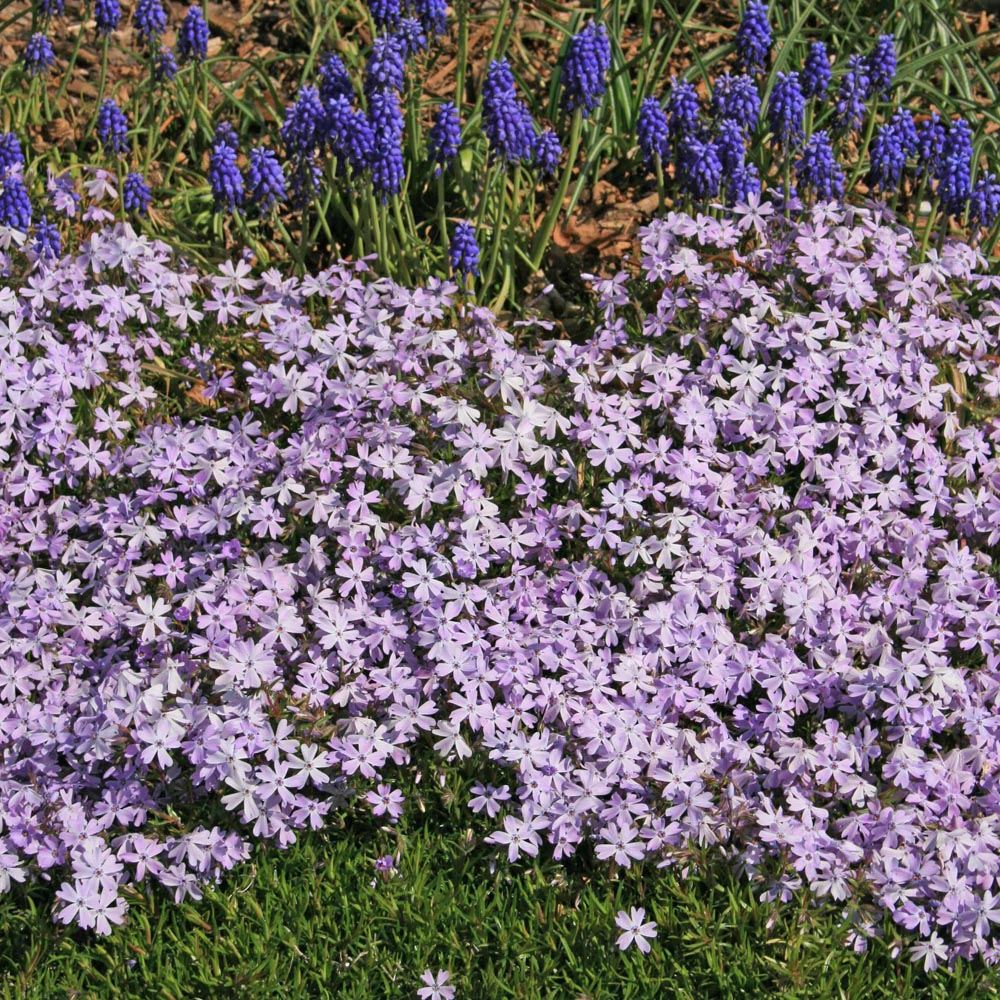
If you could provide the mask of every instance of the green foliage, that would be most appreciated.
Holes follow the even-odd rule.
[[[322,998],[381,1000],[413,998],[423,969],[449,969],[458,1000],[545,997],[789,1000],[982,1000],[998,994],[998,976],[970,964],[928,975],[899,955],[892,926],[860,956],[843,944],[850,925],[840,906],[809,907],[801,897],[783,905],[762,902],[745,878],[701,854],[674,869],[610,869],[586,852],[562,865],[549,860],[514,867],[483,839],[496,825],[465,808],[473,780],[487,780],[492,764],[473,760],[424,776],[423,782],[403,787],[409,803],[399,828],[382,826],[361,807],[325,831],[306,834],[287,851],[264,848],[200,901],[176,904],[161,891],[132,897],[128,923],[104,939],[51,924],[52,886],[19,887],[0,899],[0,996],[5,1000],[119,1000]],[[615,913],[639,905],[659,927],[650,955],[616,948]],[[397,856],[398,873],[385,876],[374,871],[374,860],[385,853]]]

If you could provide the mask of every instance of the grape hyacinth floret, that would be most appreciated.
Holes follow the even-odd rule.
[[[799,187],[811,190],[819,200],[827,200],[842,197],[844,192],[844,175],[842,167],[837,163],[828,132],[821,129],[810,136],[794,166]]]
[[[699,136],[702,131],[699,119],[700,106],[696,90],[687,80],[673,78],[666,108],[667,121],[670,139],[675,145],[686,135]]]
[[[860,128],[864,121],[867,108],[867,100],[872,91],[868,62],[863,56],[853,55],[848,59],[847,68],[841,80],[835,108],[835,120],[838,130],[852,130]]]
[[[669,132],[666,114],[656,98],[650,96],[642,102],[637,120],[636,131],[638,145],[647,166],[652,166],[656,157],[665,162],[669,156]]]
[[[459,222],[456,226],[450,246],[449,257],[450,266],[455,274],[466,279],[470,276],[479,276],[479,250],[474,227],[470,222]]]
[[[404,122],[397,95],[392,91],[380,91],[372,95],[369,114],[373,144],[370,160],[373,188],[384,205],[390,197],[400,193],[405,171],[402,145]]]
[[[222,123],[217,127],[209,159],[208,177],[215,212],[233,212],[244,201],[244,182],[237,164],[238,154],[238,139],[232,125],[228,123]]]
[[[530,113],[517,96],[513,75],[506,60],[491,62],[483,86],[483,129],[489,142],[491,159],[501,158],[509,164],[521,160],[527,162],[531,159],[535,133]]]
[[[966,210],[972,189],[971,180],[974,151],[972,140],[972,130],[970,125],[964,118],[956,118],[948,125],[936,173],[938,182],[937,193],[944,211],[956,218],[960,218]]]
[[[546,129],[535,137],[533,147],[533,163],[541,177],[553,177],[557,173],[563,152],[561,144],[557,134],[553,129]]]
[[[8,227],[25,233],[30,229],[32,217],[32,207],[28,192],[18,169],[14,168],[0,173],[0,227]]]
[[[413,0],[413,7],[424,29],[428,35],[444,35],[447,31],[447,0]]]
[[[135,213],[141,217],[147,216],[149,207],[152,202],[152,192],[143,175],[139,172],[130,172],[125,178],[122,187],[122,205],[127,213]]]
[[[148,46],[154,45],[166,30],[167,26],[167,16],[160,0],[138,0],[133,15],[133,24],[137,39],[141,45]]]
[[[562,107],[570,113],[579,107],[584,119],[598,106],[607,86],[607,74],[611,65],[610,43],[604,26],[591,22],[571,39],[561,71],[562,95]]]
[[[26,75],[30,77],[40,76],[48,71],[55,62],[55,54],[51,42],[44,33],[35,33],[29,39],[23,54],[23,63]]]
[[[805,59],[801,76],[802,94],[807,98],[825,98],[832,76],[828,53],[825,44],[821,41],[812,43]]]
[[[97,33],[101,37],[107,37],[117,28],[121,19],[121,12],[118,0],[95,0],[93,11]]]
[[[247,200],[263,215],[271,211],[275,205],[285,200],[287,193],[285,178],[281,164],[275,152],[261,147],[256,147],[250,151],[246,179],[246,190]]]
[[[980,228],[991,229],[1000,214],[1000,182],[995,174],[988,172],[978,178],[971,191],[969,213],[970,224]]]
[[[444,102],[439,108],[435,116],[434,122],[428,134],[428,158],[435,166],[434,176],[440,176],[442,169],[457,156],[461,142],[461,124],[458,110],[453,102]]]
[[[402,92],[405,80],[405,61],[406,55],[402,39],[394,35],[376,37],[366,67],[364,85],[364,93],[369,97],[383,91]]]
[[[769,13],[767,4],[758,0],[748,0],[741,22],[737,30],[735,41],[738,64],[742,72],[751,75],[763,70],[766,66],[772,39],[768,17]]]
[[[113,98],[108,98],[103,101],[98,110],[96,126],[96,134],[99,141],[105,150],[109,150],[116,155],[122,155],[130,150],[130,142],[128,138],[129,125],[125,114],[118,106]]]
[[[51,260],[58,257],[61,252],[61,238],[57,226],[49,221],[44,214],[35,226],[33,245],[33,251],[41,258],[45,260]]]
[[[897,59],[895,47],[895,37],[891,34],[885,34],[878,37],[874,47],[867,60],[867,66],[870,91],[868,96],[879,96],[888,99],[895,78],[897,67]]]
[[[768,119],[774,145],[787,148],[796,144],[804,137],[805,96],[802,91],[798,72],[783,73],[779,72],[776,77],[771,94],[768,107]]]
[[[177,53],[181,63],[196,62],[202,62],[207,59],[208,51],[209,29],[200,6],[192,5],[187,12],[179,30],[176,45]]]
[[[759,92],[756,84],[751,77],[744,75],[733,76],[724,74],[714,80],[711,105],[713,116],[717,119],[726,119],[734,121],[749,134],[757,128],[761,105]],[[693,118],[697,117],[696,109]]]

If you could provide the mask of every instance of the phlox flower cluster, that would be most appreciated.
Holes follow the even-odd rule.
[[[723,220],[671,212],[641,231],[642,282],[597,278],[594,332],[581,343],[554,338],[541,320],[508,331],[485,309],[461,306],[454,281],[408,290],[346,262],[300,280],[229,264],[216,276],[199,275],[123,224],[0,287],[0,887],[31,877],[57,884],[56,919],[105,932],[128,915],[124,886],[156,882],[180,900],[245,857],[252,837],[286,843],[351,803],[395,820],[408,805],[394,785],[417,760],[489,759],[508,780],[475,787],[469,806],[495,826],[487,840],[510,859],[591,851],[606,865],[676,864],[694,843],[720,851],[774,898],[802,888],[852,906],[856,948],[880,925],[877,906],[913,936],[925,966],[961,955],[997,960],[1000,877],[1000,592],[990,556],[1000,536],[999,378],[995,362],[1000,296],[977,250],[951,241],[919,262],[913,238],[883,211],[819,205],[794,219],[755,198]],[[199,386],[200,416],[169,415],[151,359],[167,356]],[[639,911],[620,916],[620,946],[645,948],[656,927]],[[221,329],[245,342],[238,364],[206,347]],[[200,826],[205,798],[229,812],[229,823]]]

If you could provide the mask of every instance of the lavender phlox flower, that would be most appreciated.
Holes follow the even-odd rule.
[[[465,278],[471,275],[479,276],[479,250],[476,238],[474,226],[469,222],[462,221],[457,224],[452,239],[449,252],[449,261],[452,269],[455,274]]]
[[[217,127],[209,159],[208,179],[213,198],[215,212],[233,212],[244,200],[244,181],[237,164],[237,149],[235,132],[229,123],[222,123]]]
[[[201,62],[207,59],[208,52],[209,29],[200,5],[192,5],[187,12],[178,31],[176,46],[178,56],[181,63],[194,62]]]
[[[490,63],[483,86],[483,128],[489,142],[491,158],[500,158],[511,164],[519,160],[531,161],[535,132],[530,113],[517,96],[512,73],[506,59]]]
[[[259,146],[250,150],[246,176],[246,193],[249,204],[256,208],[261,215],[266,214],[278,203],[286,198],[287,190],[284,173],[277,155],[274,151]]]
[[[779,72],[776,77],[768,104],[768,119],[773,138],[772,142],[776,145],[786,147],[796,144],[804,137],[804,122],[805,100],[801,87],[798,72],[785,73]]]
[[[563,151],[559,138],[553,129],[545,129],[535,137],[533,144],[533,163],[541,177],[552,177],[557,173]]]
[[[364,84],[364,93],[370,98],[378,92],[387,91],[402,92],[405,80],[405,59],[406,55],[403,41],[397,35],[379,36],[374,40],[372,50],[366,65]]]
[[[611,65],[611,50],[605,27],[590,21],[580,32],[571,38],[561,70],[562,105],[569,113],[579,108],[585,118],[597,107],[606,89],[607,83],[606,77]]]
[[[1000,212],[1000,182],[995,174],[987,172],[977,178],[970,195],[969,218],[970,224],[982,228],[991,229]]]
[[[375,92],[370,99],[369,119],[373,137],[373,147],[369,163],[374,189],[384,203],[392,196],[400,192],[405,170],[402,146],[404,123],[398,97],[392,90]]]
[[[68,173],[54,174],[50,168],[48,172],[46,187],[52,207],[55,211],[67,217],[72,218],[76,216],[81,199],[75,188],[72,176]],[[0,167],[0,174],[4,173]]]
[[[37,32],[30,37],[25,47],[23,55],[23,63],[26,75],[33,77],[41,75],[51,68],[55,60],[55,54],[51,42],[44,33]]]
[[[802,71],[800,75],[803,95],[807,98],[817,97],[821,98],[825,97],[832,77],[832,73],[825,43],[821,41],[812,43],[805,58]]]
[[[444,35],[447,30],[447,0],[412,0],[412,4],[417,16],[428,35]]]
[[[752,75],[764,69],[766,65],[771,44],[772,36],[768,18],[769,14],[767,3],[757,0],[748,0],[735,39],[737,62],[742,72]]]
[[[461,124],[457,107],[451,102],[445,102],[439,107],[428,135],[428,156],[431,162],[435,164],[435,176],[440,176],[441,170],[457,156],[461,142]]]
[[[747,133],[751,132],[757,127],[761,105],[760,96],[756,83],[751,76],[743,75],[731,76],[728,72],[716,78],[713,84],[711,104],[712,115],[717,119],[727,119],[737,122]]]
[[[167,26],[167,16],[160,0],[138,0],[133,15],[133,25],[137,39],[141,45],[149,46],[155,43],[166,30]]]
[[[118,27],[121,17],[121,12],[118,0],[95,0],[93,11],[98,36],[104,37],[108,36]]]
[[[883,34],[878,37],[872,51],[869,55],[867,61],[867,67],[870,89],[867,96],[881,96],[888,99],[895,78],[897,66],[897,59],[894,34]]]
[[[618,912],[615,919],[616,926],[624,933],[619,935],[616,943],[621,950],[625,950],[634,943],[642,953],[649,953],[651,949],[650,941],[657,937],[657,923],[653,921],[645,921],[646,911],[643,907],[632,907],[628,913],[623,910]]]
[[[352,102],[355,95],[353,85],[349,74],[341,58],[337,53],[329,52],[321,59],[318,70],[319,79],[318,94],[322,104],[326,105],[339,97],[343,97]]]
[[[843,170],[836,160],[828,132],[821,129],[810,136],[795,164],[795,171],[799,187],[809,188],[821,201],[843,196],[844,184]]]
[[[446,970],[438,970],[436,973],[427,968],[421,975],[421,980],[425,985],[417,989],[417,994],[420,1000],[454,1000],[456,993],[455,987],[449,986],[450,972]]]
[[[665,162],[669,156],[669,132],[666,114],[656,98],[650,96],[642,102],[637,120],[636,131],[639,148],[647,166],[652,166],[656,157]]]
[[[134,212],[140,216],[146,216],[152,200],[152,193],[142,174],[138,172],[130,172],[125,178],[122,187],[122,204],[125,211],[130,213]]]
[[[871,84],[867,59],[858,55],[852,55],[848,60],[847,67],[839,86],[835,108],[835,120],[837,128],[841,130],[850,130],[857,129],[863,124],[866,112],[866,103],[871,91]]]
[[[113,98],[106,98],[99,107],[95,131],[98,139],[102,146],[116,155],[121,155],[129,151],[130,147],[128,136],[128,120]]]

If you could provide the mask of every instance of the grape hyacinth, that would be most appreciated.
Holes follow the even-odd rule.
[[[402,15],[400,0],[368,0],[368,9],[377,30],[383,31],[393,29],[397,26]]]
[[[339,97],[343,97],[352,102],[355,95],[352,80],[340,56],[334,52],[329,52],[321,59],[318,70],[320,80],[318,89],[318,93],[321,103],[325,106]]]
[[[748,204],[754,196],[759,196],[761,192],[761,182],[756,166],[751,163],[746,163],[727,173],[726,192],[727,204],[731,206],[739,204]]]
[[[402,144],[404,121],[397,95],[391,91],[380,91],[372,95],[369,113],[373,139],[373,148],[370,160],[373,188],[383,204],[400,192],[405,172]]]
[[[193,62],[203,62],[208,56],[209,29],[200,6],[192,5],[187,11],[178,33],[176,47],[179,58],[182,63]]]
[[[933,112],[930,117],[919,123],[916,128],[917,134],[917,147],[918,173],[936,177],[938,172],[947,137],[947,128],[937,112]]]
[[[553,129],[546,129],[536,136],[534,141],[533,154],[533,162],[541,177],[552,177],[557,173],[563,151],[559,138]]]
[[[699,136],[702,130],[699,119],[699,102],[696,90],[687,80],[673,78],[667,103],[666,112],[670,140],[676,145],[682,138],[688,135]]]
[[[579,108],[585,119],[598,106],[607,86],[606,78],[611,64],[610,44],[604,26],[591,22],[571,39],[561,71],[562,95],[562,106],[569,113]]]
[[[434,176],[440,176],[442,169],[457,156],[461,141],[461,125],[459,113],[454,103],[446,102],[440,105],[428,135],[428,159],[435,164]]]
[[[715,141],[716,150],[722,165],[724,177],[727,178],[744,167],[746,150],[743,131],[734,119],[722,119],[719,124]]]
[[[426,50],[428,46],[427,33],[419,20],[415,18],[404,18],[397,29],[396,36],[400,41],[404,57],[407,59]]]
[[[828,200],[841,197],[844,191],[844,176],[842,168],[836,161],[829,135],[826,130],[820,130],[810,136],[795,164],[796,177],[800,187],[811,189],[819,200]]]
[[[456,226],[450,247],[449,259],[451,268],[455,274],[467,279],[471,275],[479,277],[479,250],[473,225],[469,222],[459,222]]]
[[[970,196],[969,218],[970,224],[980,228],[991,229],[1000,214],[1000,182],[995,174],[987,172],[978,178],[972,189]]]
[[[897,68],[897,59],[895,47],[895,40],[893,34],[885,34],[878,37],[874,47],[867,60],[867,67],[869,82],[869,96],[879,95],[887,99],[890,95]]]
[[[376,37],[366,67],[364,85],[365,95],[370,98],[377,93],[387,91],[402,92],[405,80],[405,53],[402,41],[397,35]]]
[[[753,132],[757,127],[761,105],[759,92],[756,84],[751,77],[744,75],[731,76],[728,72],[717,78],[713,85],[711,105],[713,115],[717,120],[726,119],[734,121],[747,133]]]
[[[798,143],[804,136],[804,122],[805,100],[800,83],[799,74],[795,72],[784,73],[778,72],[770,97],[768,111],[768,119],[774,145],[786,148]]]
[[[679,143],[676,153],[676,159],[681,191],[696,201],[701,201],[717,196],[723,179],[723,170],[718,150],[712,141],[687,134]]]
[[[268,213],[278,203],[285,200],[287,192],[284,173],[277,155],[271,150],[258,147],[250,151],[246,180],[246,192],[249,203],[256,208],[261,215]]]
[[[43,259],[50,260],[58,257],[61,252],[61,238],[57,227],[48,221],[47,217],[43,215],[36,225],[34,234],[33,247],[34,252]]]
[[[156,54],[154,62],[154,76],[157,81],[168,82],[176,76],[179,68],[172,49],[168,48],[160,48]]]
[[[767,4],[758,0],[748,0],[741,22],[737,30],[735,41],[738,64],[742,72],[752,75],[764,69],[767,61],[772,39],[768,17],[769,13]]]
[[[138,0],[133,16],[133,25],[137,39],[141,45],[152,46],[167,29],[167,16],[160,0]]]
[[[96,126],[96,132],[98,139],[105,150],[109,150],[116,155],[122,155],[130,150],[130,143],[127,135],[129,126],[125,113],[118,106],[113,98],[106,98],[99,107]]]
[[[447,0],[413,0],[413,7],[424,29],[428,35],[444,35],[447,30]]]
[[[0,173],[0,227],[8,227],[25,233],[31,228],[32,210],[30,199],[22,178],[16,169]]]
[[[657,156],[663,163],[669,158],[669,133],[667,117],[658,100],[652,96],[642,102],[637,120],[636,131],[639,148],[645,163],[648,167],[654,164]]]
[[[51,68],[55,60],[55,54],[51,42],[45,34],[39,32],[32,35],[27,42],[23,55],[23,63],[26,75],[30,77],[35,77],[43,74]]]
[[[806,57],[801,75],[802,94],[808,99],[815,97],[822,98],[826,96],[832,75],[828,54],[825,44],[820,40],[811,45]]]
[[[862,56],[852,55],[848,60],[847,68],[840,84],[835,109],[835,119],[838,129],[846,131],[860,128],[864,121],[866,110],[866,101],[871,92],[871,83],[867,61]]]
[[[956,218],[960,218],[966,209],[972,190],[971,177],[974,154],[971,126],[964,118],[956,118],[950,124],[947,130],[936,175],[938,182],[937,193],[944,211]]]
[[[37,10],[39,18],[44,19],[64,14],[64,0],[37,0]]]
[[[234,212],[244,199],[244,184],[242,176],[237,165],[238,149],[235,131],[230,123],[221,123],[216,130],[209,160],[208,179],[213,198],[214,212]]]
[[[134,213],[141,217],[147,216],[149,207],[152,202],[152,193],[142,174],[138,172],[130,172],[125,178],[122,188],[122,203],[124,210],[128,213]]]
[[[513,76],[506,60],[491,62],[484,81],[482,102],[483,128],[489,142],[491,159],[501,158],[509,164],[520,160],[527,162],[531,159],[535,134],[530,112],[517,96]]]
[[[2,132],[0,136],[0,176],[13,169],[23,165],[24,161],[24,154],[19,141],[13,132]]]
[[[121,12],[118,0],[95,0],[93,11],[97,32],[100,37],[107,37],[117,28],[121,19]]]
[[[281,139],[290,155],[294,157],[307,156],[326,141],[327,129],[327,113],[316,87],[306,85],[301,87],[293,104],[286,107],[286,112],[279,133]]]
[[[910,113],[901,108],[896,110],[890,120],[878,128],[874,134],[869,153],[870,158],[869,187],[886,195],[894,194],[900,186],[907,159],[915,154],[918,148],[918,136]]]

